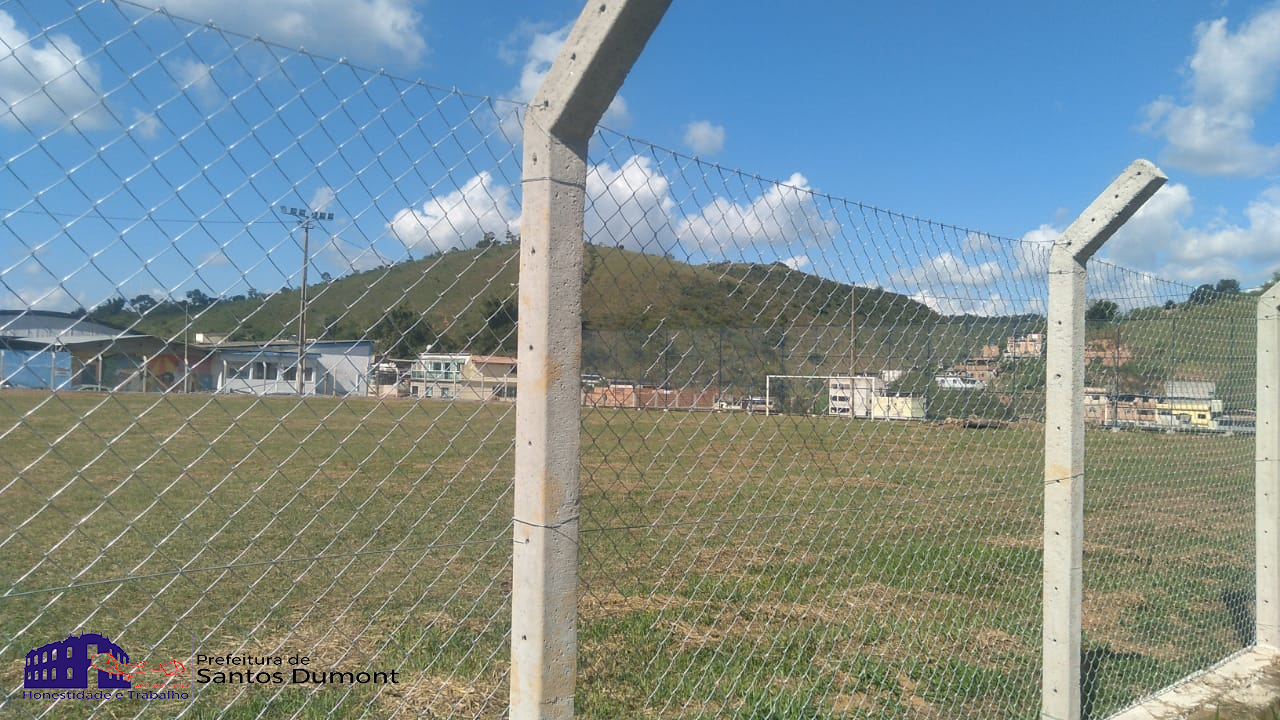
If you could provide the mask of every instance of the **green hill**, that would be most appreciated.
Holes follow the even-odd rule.
[[[589,330],[652,330],[661,326],[679,328],[804,326],[816,323],[849,324],[850,286],[787,268],[782,265],[719,264],[699,266],[615,248],[587,246],[584,261],[583,326]],[[405,308],[424,318],[434,332],[455,349],[468,348],[476,342],[493,345],[493,339],[484,337],[494,310],[514,300],[518,272],[517,247],[509,244],[449,253],[361,272],[309,286],[307,335],[320,338],[364,338],[392,309]],[[164,337],[180,336],[189,310],[194,332],[227,333],[238,339],[266,339],[295,336],[299,299],[296,289],[263,296],[220,299],[203,307],[185,309],[180,303],[162,303],[141,317],[118,307],[115,312],[95,311],[96,318]],[[937,317],[936,313],[914,300],[878,289],[858,289],[858,314],[884,321]],[[514,342],[499,339],[502,347],[514,352]]]
[[[584,254],[583,327],[583,373],[676,387],[718,387],[738,395],[763,392],[765,374],[824,375],[914,369],[914,384],[926,388],[933,373],[975,355],[985,344],[1003,347],[1009,336],[1045,331],[1045,318],[1035,315],[998,317],[944,316],[903,294],[848,285],[798,271],[781,264],[720,263],[697,265],[621,249],[588,245]],[[405,356],[424,349],[515,354],[517,245],[500,244],[371,269],[309,286],[308,337],[327,339],[373,339],[383,351]],[[1246,407],[1252,392],[1255,296],[1239,294],[1163,308],[1140,308],[1088,326],[1089,338],[1118,340],[1131,352],[1118,367],[1094,361],[1087,379],[1090,385],[1159,394],[1167,380],[1213,380],[1230,407]],[[193,332],[228,333],[235,339],[264,340],[296,336],[299,296],[293,289],[263,296],[218,299],[199,306],[168,301],[140,316],[118,305],[94,310],[95,319],[165,337],[181,338],[189,314]],[[1006,361],[1002,378],[987,391],[992,397],[1042,392],[1043,362]],[[411,342],[391,345],[407,332]],[[851,296],[857,313],[850,318]]]

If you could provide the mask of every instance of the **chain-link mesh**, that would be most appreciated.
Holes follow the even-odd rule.
[[[588,188],[584,350],[583,565],[581,700],[586,717],[1022,717],[1038,703],[1039,610],[1047,245],[1008,240],[891,213],[814,193],[800,176],[774,184],[605,132],[597,137]]]
[[[511,495],[521,107],[364,70],[120,2],[26,2],[0,3],[0,73],[6,153],[0,283],[0,519],[3,712],[19,716],[442,717],[499,717],[505,713],[511,582]],[[816,193],[800,175],[772,183],[601,130],[591,145],[584,270],[580,646],[577,705],[581,717],[1024,717],[1038,705],[1047,247],[911,218]],[[1094,263],[1089,338],[1089,493],[1084,657],[1086,710],[1099,717],[1249,643],[1251,304],[1232,294],[1194,290]],[[136,691],[186,693],[178,699],[48,700],[60,681],[104,689],[128,673]],[[102,675],[63,677],[58,652],[110,651]],[[282,666],[228,664],[228,658],[273,659]]]
[[[1253,644],[1254,564],[1254,454],[1257,297],[1226,281],[1218,286],[1189,287],[1099,262],[1090,265],[1086,331],[1086,490],[1082,685],[1085,716],[1102,717]]]
[[[0,488],[3,716],[80,717],[91,707],[106,716],[351,717],[492,717],[504,712],[509,619],[515,295],[519,195],[516,109],[267,44],[124,3],[11,2],[0,5],[5,147],[0,333],[0,462],[6,476]],[[50,693],[108,687],[113,676],[138,692],[185,693],[186,699],[51,700]],[[116,669],[99,675],[81,655],[92,650],[115,655]],[[227,656],[283,661],[282,665],[226,664]]]

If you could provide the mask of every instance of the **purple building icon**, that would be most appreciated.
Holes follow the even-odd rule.
[[[89,689],[89,672],[95,671],[91,666],[96,656],[105,652],[125,664],[129,661],[128,654],[105,635],[94,633],[85,633],[79,636],[69,635],[65,640],[44,645],[27,653],[24,671],[24,689]],[[101,689],[129,689],[133,686],[126,676],[98,670],[97,687]]]

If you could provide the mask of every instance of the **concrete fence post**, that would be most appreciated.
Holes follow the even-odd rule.
[[[510,697],[509,716],[512,720],[573,718],[577,652],[577,575],[578,561],[581,286],[587,149],[591,134],[668,7],[671,0],[595,0],[584,9],[528,109],[524,122],[519,300],[519,340],[515,446]]]
[[[1047,720],[1079,720],[1081,711],[1081,631],[1084,475],[1084,374],[1086,262],[1168,179],[1151,163],[1138,159],[1087,207],[1055,243],[1051,251],[1048,284],[1048,329],[1047,336],[1043,578],[1042,719]]]
[[[1256,644],[1280,650],[1280,284],[1276,284],[1260,297],[1257,308],[1257,362],[1255,508],[1256,572]]]

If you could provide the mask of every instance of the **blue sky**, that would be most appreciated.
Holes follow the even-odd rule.
[[[698,262],[718,258],[699,233],[713,211],[739,218],[772,201],[816,227],[819,241],[848,242],[850,237],[822,229],[835,220],[740,176],[722,198],[711,185],[688,190],[681,179],[690,155],[797,187],[992,235],[1043,242],[1059,232],[1135,157],[1160,164],[1171,182],[1101,255],[1112,262],[1193,285],[1232,276],[1251,288],[1280,270],[1280,122],[1280,4],[1255,2],[957,3],[714,2],[675,0],[603,124],[681,154],[649,157],[622,140],[597,142],[596,192],[623,185],[644,192],[619,204],[620,219],[670,227],[653,242]],[[95,304],[115,293],[181,294],[192,287],[222,295],[296,285],[300,250],[270,208],[281,203],[337,209],[338,220],[316,237],[314,273],[339,274],[455,246],[437,231],[443,224],[460,236],[518,228],[518,154],[501,134],[511,109],[375,76],[368,69],[476,95],[527,100],[581,6],[580,2],[468,3],[397,0],[168,0],[168,12],[357,64],[355,69],[259,46],[128,5],[73,9],[61,0],[0,5],[0,135],[6,136],[0,306],[64,307]],[[972,295],[952,310],[1007,310],[996,287],[973,289],[997,274],[997,262],[959,253],[979,245],[961,234],[930,250],[936,257],[897,269],[885,262],[867,271],[882,283],[918,274],[954,273]],[[798,237],[774,243],[760,259],[792,260],[811,271],[854,280],[837,250],[826,264]],[[397,134],[419,150],[388,151]],[[424,111],[431,117],[417,129],[402,121]],[[916,295],[922,287],[904,280],[897,289]],[[379,100],[397,106],[378,117]]]

